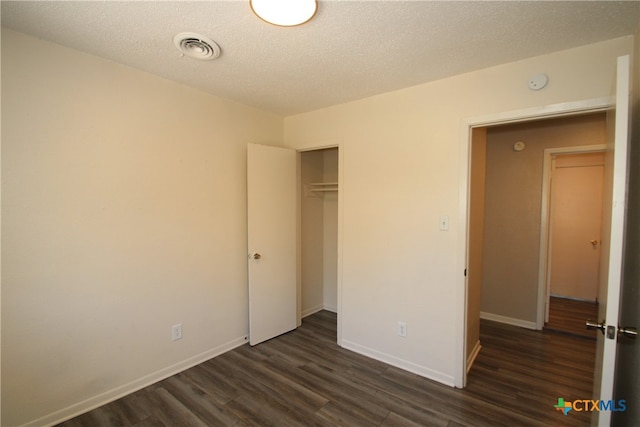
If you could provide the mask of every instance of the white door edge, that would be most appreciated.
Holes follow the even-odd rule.
[[[606,325],[617,329],[618,325],[622,271],[624,233],[628,169],[627,165],[630,100],[630,55],[619,57],[617,63],[616,94],[615,139],[611,226],[610,234],[608,279],[606,313]],[[617,351],[617,339],[605,339],[603,356],[599,398],[604,401],[613,400],[616,355]],[[600,411],[598,415],[598,426],[609,426],[611,422],[611,411]]]

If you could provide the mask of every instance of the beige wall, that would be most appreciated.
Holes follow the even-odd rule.
[[[537,312],[541,198],[542,193],[543,151],[547,148],[600,144],[604,144],[605,130],[604,113],[494,127],[488,129],[486,191],[482,304],[481,312],[535,324]],[[523,141],[526,145],[525,151],[517,152],[512,148],[515,141]]]
[[[45,417],[34,424],[45,424],[153,381],[242,343],[248,331],[246,259],[246,143],[276,144],[283,140],[283,119],[199,92],[160,78],[17,33],[2,30],[2,425],[14,426]],[[171,325],[182,322],[184,339],[171,342]]]
[[[288,146],[299,148],[312,146],[319,141],[341,140],[343,188],[342,225],[341,329],[343,346],[449,384],[454,382],[459,337],[459,312],[465,308],[457,300],[463,272],[458,257],[461,252],[458,219],[467,215],[460,211],[461,127],[465,118],[608,96],[614,75],[615,58],[630,51],[633,40],[628,37],[503,65],[316,111],[285,118],[285,141]],[[547,72],[551,83],[543,90],[535,92],[527,88],[528,78],[539,72]],[[407,322],[408,337],[404,338],[397,335],[397,321]],[[449,231],[440,231],[438,225],[442,214],[450,217]],[[524,306],[525,317],[533,319],[534,311]]]

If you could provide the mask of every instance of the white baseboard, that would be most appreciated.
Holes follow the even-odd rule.
[[[324,309],[323,305],[322,304],[303,310],[301,313],[301,317],[304,318],[316,313]]]
[[[206,361],[242,345],[248,342],[248,336],[242,336],[194,356],[175,364],[150,374],[144,376],[138,379],[80,402],[22,425],[21,427],[32,427],[53,426],[111,402],[169,377]]]
[[[314,307],[306,309],[301,312],[301,317],[304,318],[323,310],[329,311],[335,313],[337,313],[337,308],[331,306],[319,305]]]
[[[347,340],[342,340],[341,345],[344,348],[385,363],[438,382],[454,388],[454,379],[451,375],[447,375],[441,372],[433,370],[396,357],[361,345]]]
[[[324,310],[329,311],[333,313],[337,313],[337,307],[332,306],[328,306],[326,304],[323,308]]]
[[[480,312],[480,318],[483,319],[512,325],[529,329],[536,330],[538,329],[535,321],[534,322],[518,319],[508,317],[484,312]]]
[[[472,351],[469,355],[467,359],[467,360],[466,370],[468,374],[479,353],[481,349],[481,344],[479,340],[478,340],[475,345]]]

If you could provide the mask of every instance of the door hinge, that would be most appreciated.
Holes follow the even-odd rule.
[[[467,275],[467,270],[465,267],[464,272],[464,277],[468,276]]]

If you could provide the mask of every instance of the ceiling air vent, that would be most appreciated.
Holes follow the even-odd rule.
[[[203,60],[212,60],[217,58],[221,53],[220,47],[212,40],[204,36],[194,33],[180,33],[174,37],[174,43],[178,50],[180,50],[183,54],[196,59]]]

